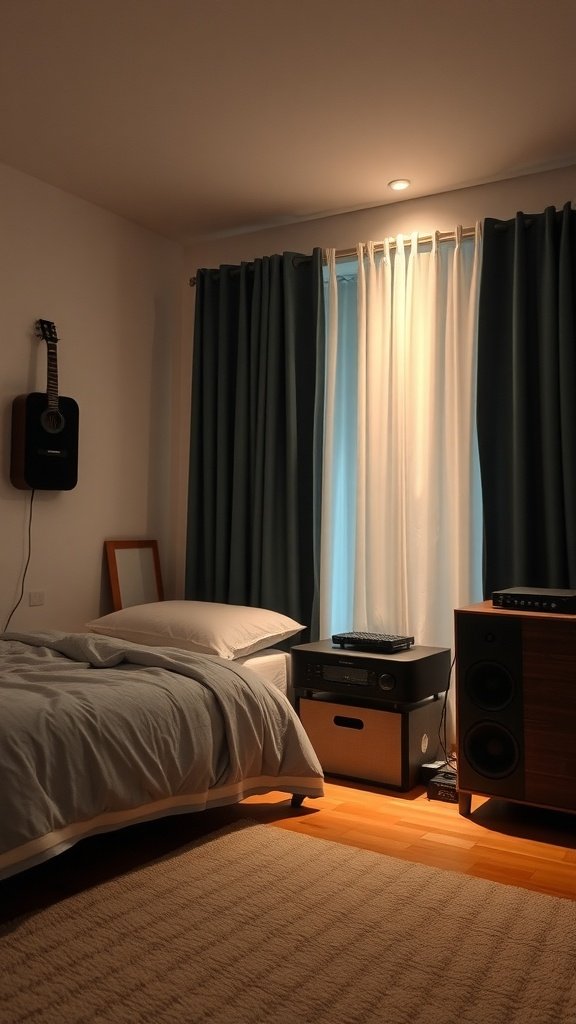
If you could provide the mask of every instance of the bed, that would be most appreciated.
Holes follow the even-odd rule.
[[[84,632],[3,633],[0,638],[0,880],[22,871],[62,851],[88,835],[171,814],[191,812],[238,802],[250,795],[277,790],[292,795],[294,804],[323,794],[322,767],[287,695],[289,655],[272,647],[296,630],[275,619],[273,630],[255,621],[263,610],[189,602],[162,602],[162,606],[131,608],[90,622]]]

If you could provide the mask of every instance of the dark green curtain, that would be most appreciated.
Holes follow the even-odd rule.
[[[186,581],[186,598],[263,607],[286,613],[310,628],[298,637],[299,643],[317,635],[317,611],[320,513],[319,508],[324,379],[324,338],[322,254],[319,248],[310,255],[286,253],[232,266],[199,270],[196,280]]]
[[[518,586],[576,588],[576,214],[567,203],[561,212],[552,207],[537,215],[519,214],[509,221],[485,220],[484,227],[479,312],[477,420],[485,530],[484,563],[484,595],[489,599],[494,589]]]

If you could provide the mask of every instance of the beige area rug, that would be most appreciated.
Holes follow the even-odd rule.
[[[196,1024],[200,1022],[291,1024],[306,1022],[317,1024],[571,1024],[576,1021],[576,903],[423,866],[262,825],[243,821],[145,866],[70,897],[0,928],[0,1021],[4,1024],[111,1022],[115,1024]]]

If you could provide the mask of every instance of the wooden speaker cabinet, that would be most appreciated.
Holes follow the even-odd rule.
[[[491,600],[455,611],[456,702],[459,806],[461,814],[470,814],[472,795],[498,796],[509,800],[576,813],[576,615],[494,609]]]

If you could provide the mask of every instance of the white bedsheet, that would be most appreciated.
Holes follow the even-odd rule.
[[[168,814],[237,802],[250,794],[275,790],[315,797],[323,794],[322,769],[296,713],[284,695],[245,666],[216,657],[138,645],[93,634],[3,634],[0,638],[0,879],[63,849],[85,835]]]
[[[267,648],[247,656],[236,659],[237,663],[245,666],[253,670],[265,681],[278,689],[291,699],[292,695],[290,680],[290,656],[288,652],[272,648]]]

